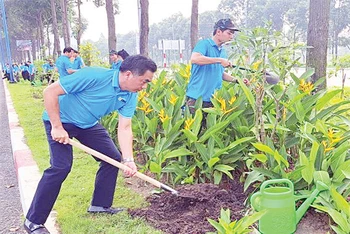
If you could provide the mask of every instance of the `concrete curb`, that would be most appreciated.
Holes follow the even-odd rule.
[[[12,150],[14,159],[18,182],[22,207],[24,216],[26,215],[34,195],[38,183],[41,177],[41,174],[37,165],[32,156],[32,153],[26,143],[23,128],[20,126],[18,116],[14,108],[12,100],[9,92],[7,86],[7,82],[3,80],[5,92],[7,106],[11,139]],[[51,234],[59,234],[58,227],[56,220],[56,212],[52,211],[49,216],[45,225]]]

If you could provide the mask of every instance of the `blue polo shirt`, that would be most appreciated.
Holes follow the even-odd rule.
[[[28,71],[28,66],[24,65],[21,65],[20,68],[21,71]]]
[[[194,99],[201,97],[203,101],[209,102],[216,89],[220,89],[222,85],[222,79],[224,71],[224,67],[219,63],[203,65],[192,64],[191,71],[191,75],[189,83],[187,88],[186,95],[187,96]],[[224,48],[217,46],[215,42],[211,39],[206,39],[198,42],[194,48],[193,52],[197,52],[204,56],[211,57],[216,57],[227,58],[227,54]]]
[[[35,66],[33,64],[29,64],[28,71],[31,75],[33,75],[35,71]]]
[[[58,81],[59,83],[66,94],[59,96],[60,116],[62,123],[70,123],[84,129],[89,128],[97,124],[100,118],[114,111],[118,111],[118,113],[124,117],[129,118],[133,116],[136,109],[137,99],[137,93],[121,90],[119,86],[119,71],[97,67],[86,67]],[[45,110],[43,116],[43,120],[49,120],[49,116]]]
[[[67,70],[70,69],[72,69],[72,64],[68,56],[64,55],[61,55],[56,61],[56,66],[61,79],[64,76],[70,75]]]
[[[111,68],[112,69],[119,70],[119,69],[121,65],[122,61],[119,60],[118,62],[113,62]]]
[[[75,69],[81,69],[84,65],[84,63],[81,57],[79,56],[75,58],[73,62],[72,68]]]

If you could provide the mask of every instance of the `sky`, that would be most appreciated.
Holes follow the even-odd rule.
[[[189,17],[191,14],[191,10],[192,0],[149,0],[149,24],[151,25],[157,23],[170,16],[176,13],[181,12],[185,17]],[[82,40],[86,40],[89,39],[95,41],[99,39],[101,33],[107,36],[107,19],[105,6],[97,8],[90,2],[83,2],[82,8],[82,16],[88,20],[88,29],[84,32]],[[119,8],[120,14],[115,16],[116,26],[116,34],[123,34],[137,30],[138,25],[138,21],[137,0],[119,0]],[[221,0],[199,0],[199,13],[212,10],[216,10]]]

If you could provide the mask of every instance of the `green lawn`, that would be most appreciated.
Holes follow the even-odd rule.
[[[97,170],[98,165],[92,157],[79,150],[75,149],[73,167],[71,173],[63,184],[60,194],[54,208],[57,212],[57,221],[60,227],[62,234],[94,234],[98,233],[123,234],[162,233],[159,231],[155,230],[140,219],[132,219],[126,211],[114,216],[108,215],[91,215],[86,212],[89,205],[92,194],[95,174]],[[49,156],[47,143],[43,125],[41,119],[43,108],[42,91],[44,87],[33,87],[27,82],[22,82],[8,86],[14,105],[19,118],[20,124],[24,130],[28,146],[29,146],[41,172],[49,166]],[[114,206],[118,207],[133,208],[148,206],[142,197],[124,186],[124,181],[121,175],[118,178],[118,186],[115,193]]]

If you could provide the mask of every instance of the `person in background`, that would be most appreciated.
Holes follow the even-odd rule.
[[[146,88],[148,83],[152,81],[153,76],[157,69],[156,63],[148,58],[141,55],[135,55],[127,58],[122,64],[119,70],[96,67],[87,67],[52,84],[44,90],[44,102],[45,110],[43,114],[43,119],[50,151],[50,167],[44,171],[43,175],[38,184],[37,189],[25,219],[24,228],[29,233],[49,233],[43,224],[46,222],[48,216],[51,211],[58,196],[62,184],[71,170],[73,162],[73,150],[68,140],[74,137],[83,144],[118,161],[122,161],[128,169],[123,172],[128,176],[133,176],[137,171],[133,156],[132,118],[137,107],[137,92]],[[124,209],[111,207],[113,200],[119,168],[100,160],[100,166],[96,174],[95,187],[90,207],[88,209],[88,213],[95,213],[116,214]],[[118,111],[118,133],[119,151],[105,128],[99,123],[99,119],[114,111]]]
[[[6,80],[10,81],[10,77],[11,69],[9,63],[6,63],[4,68],[3,71],[4,75],[3,79],[8,79]]]
[[[22,64],[21,62],[20,71],[21,69],[21,74],[24,80],[28,80],[29,82],[30,78],[29,69],[29,65],[27,63],[23,62]]]
[[[27,63],[28,65],[29,79],[32,83],[33,82],[35,78],[35,74],[36,70],[34,64],[31,63],[31,61],[28,61]]]
[[[212,107],[211,98],[215,91],[216,90],[221,88],[223,80],[230,82],[237,82],[237,80],[226,72],[224,68],[232,66],[228,60],[226,51],[223,47],[223,44],[232,40],[236,31],[239,31],[234,25],[230,19],[220,19],[214,26],[213,37],[211,38],[200,40],[196,45],[193,51],[190,59],[192,64],[190,80],[186,92],[186,105],[188,106],[191,113],[195,113],[195,103],[198,98],[202,98],[204,108]],[[246,79],[242,80],[247,84],[250,82]]]
[[[129,55],[129,53],[125,50],[123,49],[117,52],[119,62],[120,61],[124,61]]]
[[[48,63],[43,64],[42,68],[44,73],[41,78],[41,81],[42,83],[45,78],[47,80],[48,84],[52,82],[52,76],[55,68],[55,64],[54,64],[52,59],[48,59],[47,62]]]
[[[81,58],[79,54],[80,54],[79,51],[75,50],[74,49],[73,55],[71,59],[73,60],[71,60],[73,64],[72,67],[73,69],[77,70],[82,68],[86,66],[85,65],[82,58]]]
[[[58,72],[60,76],[60,79],[64,78],[64,77],[69,75],[72,74],[78,70],[72,69],[73,64],[71,63],[70,59],[73,55],[74,51],[74,49],[70,47],[66,47],[65,49],[64,47],[63,53],[56,61],[56,69]]]
[[[112,64],[111,69],[119,69],[119,68],[121,65],[122,61],[126,59],[129,55],[123,48],[122,50],[118,51],[118,52],[114,50],[111,50],[109,54],[112,61]]]
[[[12,65],[14,78],[16,82],[19,82],[19,71],[20,71],[19,67],[17,63],[13,63]]]

